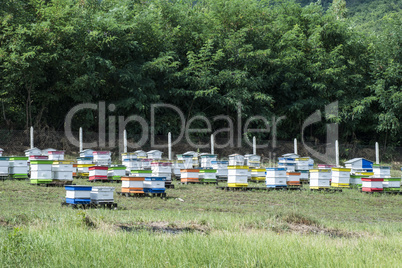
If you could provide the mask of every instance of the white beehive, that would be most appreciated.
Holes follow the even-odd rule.
[[[332,175],[331,169],[312,169],[308,172],[310,172],[310,188],[313,189],[329,188],[330,187],[331,173]]]
[[[350,173],[351,169],[349,168],[332,168],[332,177],[331,186],[338,187],[348,187],[350,184]]]
[[[252,154],[246,154],[244,158],[245,160],[245,165],[246,165],[250,167],[260,167],[261,161],[261,156]]]
[[[280,187],[287,186],[287,182],[286,169],[282,167],[272,167],[270,168],[266,168],[266,177],[265,179],[267,188],[268,187]]]
[[[108,202],[114,202],[114,197],[113,195],[115,187],[99,186],[95,186],[97,187],[92,187],[92,191],[91,189],[90,196],[91,202],[97,203]]]
[[[64,159],[64,151],[49,151],[48,154],[48,159],[51,160],[63,161]]]
[[[90,203],[90,195],[92,188],[91,186],[81,185],[68,185],[70,186],[65,186],[66,192],[66,202],[69,203],[73,204],[82,203]]]
[[[126,166],[126,171],[130,172],[132,170],[137,170],[141,168],[142,166],[142,164],[141,159],[132,159],[130,160],[124,160],[122,164],[125,166]]]
[[[138,150],[133,153],[138,157],[136,158],[147,158],[147,153],[145,151],[141,150]]]
[[[162,159],[162,154],[164,153],[158,150],[152,150],[147,152],[147,158],[150,159],[154,160],[158,160]]]
[[[1,148],[0,149],[0,158],[3,154],[4,150]]]
[[[36,148],[32,148],[24,151],[25,152],[25,156],[28,157],[31,155],[42,155],[42,151],[40,149]]]
[[[94,151],[93,154],[93,162],[97,165],[110,165],[111,163],[111,152],[109,151]]]
[[[224,178],[226,178],[228,175],[228,161],[211,161],[212,167],[213,169],[217,170],[217,174],[216,172],[217,177]]]
[[[80,152],[80,157],[93,157],[93,154],[94,150],[90,149],[86,149]]]
[[[255,180],[265,180],[266,175],[265,172],[266,174],[266,169],[262,168],[256,169],[258,168],[252,168],[251,171],[251,178]]]
[[[228,186],[231,187],[239,187],[248,186],[248,176],[249,170],[248,166],[244,166],[240,165],[232,166],[228,165]],[[243,161],[244,163],[244,158]]]
[[[123,165],[113,165],[108,168],[108,177],[109,177],[116,180],[120,180],[122,176],[126,176],[126,167]]]
[[[362,191],[365,192],[372,192],[383,191],[383,178],[362,178]]]
[[[99,177],[107,177],[108,173],[108,167],[106,166],[91,166],[93,167],[89,167],[89,176],[92,177],[94,176]]]
[[[216,161],[217,159],[217,155],[213,154],[202,154],[200,155],[201,163],[201,167],[204,168],[212,168],[212,161]]]
[[[401,183],[401,178],[384,178],[383,185],[384,191],[400,191]]]
[[[28,176],[28,157],[10,157],[9,160],[9,174],[14,178],[27,178]]]
[[[78,157],[77,160],[77,164],[81,164],[85,165],[89,164],[93,164],[93,156],[89,156],[91,157]]]
[[[229,155],[229,166],[243,166],[244,164],[244,156],[239,154],[231,154],[233,155]]]
[[[144,181],[144,191],[147,192],[161,191],[165,191],[165,183],[166,179],[163,177],[146,177]],[[146,189],[150,189],[152,191],[150,191]]]
[[[302,157],[304,158],[296,158],[295,161],[295,170],[309,170],[310,168],[310,162],[311,158],[307,157]]]
[[[391,167],[389,166],[383,166],[374,164],[373,167],[374,177],[383,178],[387,178],[391,177]]]
[[[152,159],[141,159],[141,168],[144,169],[151,169],[151,167]]]
[[[74,168],[73,167],[73,162],[71,161],[54,161],[52,167],[52,176],[54,180],[68,181],[72,181],[73,179]]]
[[[184,161],[182,160],[178,160],[174,162],[172,170],[174,175],[177,177],[180,177],[181,173],[180,172],[181,169],[185,169],[186,168],[184,164]]]
[[[42,155],[48,156],[49,154],[49,152],[54,151],[58,151],[56,149],[52,148],[45,148],[47,149],[43,149],[41,152],[41,156]]]
[[[0,176],[8,176],[9,174],[9,157],[0,157]]]

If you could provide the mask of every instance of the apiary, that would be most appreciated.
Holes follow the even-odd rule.
[[[248,176],[249,170],[248,166],[244,166],[240,165],[230,166],[229,164],[228,169],[228,187],[247,187],[248,185]],[[230,164],[230,159],[229,162]]]
[[[108,171],[107,175],[110,179],[115,180],[120,180],[122,176],[126,176],[126,166],[122,165],[113,165],[108,167]]]
[[[269,187],[282,187],[287,186],[287,179],[286,172],[286,168],[280,167],[269,167],[271,168],[266,168],[266,186]]]
[[[10,157],[9,160],[9,174],[10,174],[12,178],[19,179],[24,179],[28,178],[28,157]]]
[[[384,179],[382,178],[362,178],[362,191],[365,192],[382,192],[383,190],[383,183]]]
[[[73,163],[72,161],[68,161],[64,160],[62,161],[54,161],[52,167],[52,176],[53,180],[64,181],[72,181],[73,179],[73,171],[74,173]]]
[[[89,204],[91,201],[91,192],[92,188],[91,186],[77,185],[68,185],[70,186],[65,186],[66,194],[66,203],[71,204]]]
[[[115,187],[99,186],[95,186],[97,187],[92,187],[92,189],[90,193],[90,196],[91,202],[99,204],[100,203],[110,203],[114,202],[114,197],[113,195]]]
[[[108,180],[107,174],[108,176],[108,167],[106,166],[91,166],[93,167],[89,167],[89,179],[90,181],[95,180]]]
[[[129,176],[131,177],[121,177],[122,185],[121,191],[124,193],[144,193],[144,185],[145,177],[133,177]]]
[[[346,187],[350,187],[350,173],[351,169],[349,168],[332,168],[332,177],[331,186],[334,187],[341,188]]]
[[[181,172],[181,182],[199,182],[199,169],[182,169]]]

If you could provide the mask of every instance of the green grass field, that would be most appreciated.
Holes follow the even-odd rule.
[[[29,185],[26,181],[0,181],[0,263],[2,267],[115,267],[119,266],[132,267],[276,267],[280,266],[301,267],[400,267],[402,262],[402,195],[367,195],[350,188],[341,193],[319,193],[307,191],[235,192],[225,192],[217,189],[212,185],[176,185],[176,189],[167,189],[168,199],[152,198],[130,198],[114,195],[120,209],[115,210],[97,209],[79,210],[60,206],[65,194],[64,188],[48,188]],[[116,186],[118,191],[121,184],[91,184],[83,180],[74,180],[78,184],[103,185]]]

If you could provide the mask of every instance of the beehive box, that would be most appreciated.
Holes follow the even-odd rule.
[[[92,191],[91,189],[90,196],[91,202],[95,203],[110,202],[114,202],[114,197],[113,195],[115,187],[99,186],[95,186],[97,187],[92,187]]]
[[[181,182],[199,182],[199,169],[182,169],[181,172]]]
[[[225,179],[228,175],[228,161],[211,161],[212,167],[213,169],[217,170],[217,171],[216,175],[219,177],[224,177]]]
[[[372,172],[355,172],[350,175],[350,184],[356,186],[360,187],[362,186],[362,182],[361,179],[365,177],[370,177],[374,175],[374,173]]]
[[[330,169],[336,167],[335,165],[320,164],[317,165],[318,169]]]
[[[374,176],[380,178],[387,178],[391,177],[391,167],[389,166],[383,166],[375,164],[374,163],[373,168]]]
[[[131,161],[129,160],[134,160],[138,158],[138,155],[136,153],[132,152],[133,153],[122,153],[121,155],[121,159],[123,163],[126,160]]]
[[[89,167],[89,180],[106,180],[108,179],[107,174],[108,176],[108,167],[106,166],[91,166],[93,167]]]
[[[47,183],[52,182],[52,167],[53,161],[51,160],[32,160],[31,163],[31,171],[30,182],[33,183]]]
[[[4,156],[3,155],[4,150],[1,148],[0,149],[0,157]]]
[[[64,160],[64,151],[49,151],[48,156],[50,161],[51,160],[55,160],[60,161]]]
[[[38,155],[30,155],[29,157],[29,161],[34,160],[48,160],[49,158],[48,156]]]
[[[93,157],[93,154],[94,150],[90,149],[86,149],[80,152],[80,157]]]
[[[141,168],[144,169],[151,169],[151,167],[152,159],[141,159]]]
[[[362,191],[365,192],[379,192],[383,191],[383,178],[362,178]]]
[[[259,169],[253,168],[251,170],[251,178],[254,180],[260,181],[264,181],[266,176],[265,173],[266,173],[266,169],[262,168]]]
[[[288,172],[286,173],[287,179],[287,185],[298,186],[300,186],[300,174],[302,173],[296,172]]]
[[[350,185],[350,173],[351,169],[349,168],[333,168],[331,169],[332,173],[332,177],[331,186],[334,187],[349,187]]]
[[[164,153],[158,150],[152,150],[148,152],[147,153],[148,160],[149,159],[157,160],[162,159],[162,154]]]
[[[233,155],[229,155],[229,166],[243,166],[244,164],[244,156],[239,154],[231,154]]]
[[[311,158],[307,157],[304,157],[300,158],[296,158],[295,161],[295,169],[298,170],[309,170],[310,168],[311,162]]]
[[[75,162],[70,161],[66,161],[62,160],[63,161],[54,161],[52,167],[52,176],[54,180],[68,181],[72,181],[73,179],[73,175],[74,171],[73,164]]]
[[[126,177],[121,177],[122,185],[122,192],[132,192],[134,191],[139,192],[137,191],[143,192],[145,177],[130,177],[124,176]]]
[[[9,160],[9,174],[10,174],[12,178],[21,179],[28,178],[28,157],[10,157]]]
[[[9,174],[9,157],[0,157],[0,176],[8,176]]]
[[[81,185],[68,185],[70,186],[65,186],[66,194],[66,203],[73,204],[89,204],[91,201],[90,196],[91,198],[91,192],[92,188],[91,186]]]
[[[401,178],[384,178],[383,181],[383,190],[386,191],[400,191],[401,183]]]
[[[260,167],[261,163],[261,156],[252,154],[246,154],[245,157],[245,165],[249,166],[250,167]]]
[[[248,166],[244,166],[240,165],[236,166],[230,166],[229,164],[228,169],[228,186],[231,187],[244,187],[248,186],[248,175],[249,171]]]
[[[42,151],[40,149],[36,148],[32,148],[32,149],[25,150],[24,153],[25,151],[25,156],[28,157],[31,155],[42,155]]]
[[[287,177],[285,176],[283,177],[266,177],[266,186],[269,187],[280,187],[287,186]]]
[[[93,164],[77,164],[77,175],[82,176],[89,176],[89,168],[93,166]]]
[[[133,153],[138,157],[136,158],[142,159],[147,158],[147,153],[145,151],[141,150],[138,150]]]
[[[123,165],[115,165],[108,167],[108,171],[107,175],[108,177],[113,179],[114,180],[120,180],[122,176],[126,176],[126,167]]]
[[[297,158],[289,157],[278,157],[278,163],[285,164],[289,163],[290,164],[295,164],[295,159]]]
[[[330,187],[330,180],[328,179],[312,179],[314,180],[310,180],[310,184],[309,184],[311,189],[328,188]]]
[[[151,176],[152,172],[152,170],[131,170],[130,172],[131,176],[136,177],[146,177]]]
[[[300,174],[300,181],[303,182],[308,182],[309,180],[309,170],[297,170],[294,172],[299,172]]]
[[[271,168],[266,168],[266,178],[276,178],[274,177],[286,178],[286,168],[280,167],[275,167]]]
[[[201,167],[204,168],[212,168],[212,161],[216,161],[217,159],[217,155],[213,154],[202,154],[200,155]]]
[[[173,165],[172,171],[175,176],[180,177],[181,173],[180,172],[181,169],[185,169],[184,161],[182,160],[177,160]]]
[[[92,165],[93,163],[93,158],[92,156],[90,157],[78,157],[77,160],[77,164],[82,165]]]
[[[310,177],[310,189],[319,189],[328,188],[330,187],[331,173],[332,175],[331,169],[312,169],[309,171]]]
[[[199,173],[200,181],[205,182],[216,182],[216,172],[218,172],[214,169],[200,169]]]
[[[278,163],[278,167],[284,168],[287,170],[285,171],[291,172],[295,172],[296,168],[296,164],[294,163]]]
[[[152,163],[151,161],[151,170],[156,173],[171,173],[172,169],[172,163],[170,162],[153,161]]]
[[[126,171],[130,172],[132,170],[137,170],[141,169],[142,165],[141,159],[134,159],[130,160],[125,160],[121,163],[125,166],[126,166]]]
[[[165,184],[166,178],[162,177],[146,177],[144,181],[144,192],[153,193],[164,193],[165,191]]]
[[[100,166],[101,165],[110,165],[111,163],[111,152],[109,151],[94,151],[93,154],[93,159],[94,163]]]

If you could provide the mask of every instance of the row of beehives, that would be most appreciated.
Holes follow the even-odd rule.
[[[96,187],[81,185],[71,185],[65,186],[66,192],[66,204],[88,204],[93,203],[97,204],[106,203],[114,203],[114,198],[113,194],[115,188],[113,187],[98,186]]]

